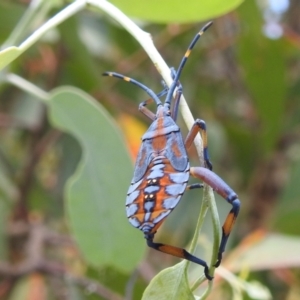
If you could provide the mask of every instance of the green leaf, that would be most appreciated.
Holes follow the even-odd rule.
[[[126,14],[130,16],[148,21],[162,23],[176,22],[179,23],[196,22],[214,18],[229,12],[234,9],[244,1],[242,0],[229,0],[225,1],[221,0],[206,0],[208,1],[191,0],[187,3],[181,0],[154,0],[150,1],[130,0],[125,1],[121,0],[112,0],[111,2]]]
[[[69,87],[55,89],[51,94],[49,103],[50,113],[50,118],[54,126],[73,135],[81,143],[83,154],[80,163],[75,173],[68,183],[66,191],[66,205],[72,230],[80,248],[87,261],[95,266],[110,265],[127,271],[133,268],[137,264],[144,252],[145,244],[140,232],[131,227],[127,220],[125,213],[125,198],[132,173],[132,164],[124,142],[118,129],[103,107],[88,95],[77,89]]]
[[[23,51],[18,48],[13,46],[14,47],[9,47],[5,49],[0,52],[0,70],[1,70],[11,63],[14,59],[15,59],[20,55],[21,55]]]
[[[89,278],[104,285],[107,288],[116,293],[120,295],[124,294],[124,291],[127,290],[126,295],[131,295],[130,299],[141,299],[143,293],[147,285],[147,284],[140,275],[139,277],[134,279],[134,273],[128,273],[120,272],[120,270],[112,267],[97,268],[97,269],[89,267],[87,270],[85,275]],[[131,281],[134,281],[134,285],[127,284]]]
[[[181,299],[190,300],[194,300],[195,298],[190,289],[187,278],[186,269],[186,261],[182,261],[174,266],[163,270],[156,276],[152,280],[149,285],[146,289],[143,295],[142,300],[158,300],[156,299],[165,300],[170,300],[168,299],[177,300],[183,300]]]

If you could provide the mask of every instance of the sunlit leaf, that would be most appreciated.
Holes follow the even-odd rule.
[[[114,4],[126,14],[130,16],[149,21],[162,23],[175,22],[181,23],[188,22],[195,22],[205,20],[219,16],[232,10],[244,1],[242,0],[230,0],[226,1],[218,0],[205,0],[207,1],[192,0],[187,3],[180,0],[166,0],[162,1],[158,0],[147,1],[131,0],[125,1],[117,0],[110,1]]]
[[[0,52],[0,70],[4,68],[20,55],[24,52],[17,47],[8,47]]]

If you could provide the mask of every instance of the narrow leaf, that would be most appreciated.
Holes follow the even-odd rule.
[[[20,55],[21,55],[23,51],[18,48],[13,46],[14,47],[9,47],[5,49],[0,52],[0,70],[1,70],[11,63],[14,59],[15,59]]]

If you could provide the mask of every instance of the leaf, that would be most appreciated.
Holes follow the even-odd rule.
[[[206,0],[208,1],[191,0],[187,3],[181,0],[151,0],[153,1],[129,0],[125,1],[121,0],[113,0],[110,2],[114,4],[122,11],[129,16],[152,22],[163,23],[175,22],[179,23],[196,22],[214,18],[223,14],[227,13],[235,8],[244,1],[242,0],[230,0],[226,1],[220,0]]]
[[[0,52],[0,70],[1,70],[11,63],[14,59],[15,59],[24,52],[17,47],[12,46],[5,49]]]
[[[118,129],[103,107],[88,95],[77,89],[69,87],[64,87],[54,90],[51,94],[49,105],[50,111],[50,118],[54,126],[73,135],[81,143],[83,154],[80,163],[75,173],[69,181],[66,190],[66,204],[71,228],[82,252],[88,262],[95,266],[111,265],[126,271],[131,270],[141,258],[144,252],[145,244],[139,232],[131,227],[127,220],[125,213],[125,198],[132,173],[132,164],[127,149]]]
[[[149,285],[146,289],[143,295],[142,300],[158,300],[156,299],[165,300],[170,300],[168,299],[177,300],[183,300],[181,299],[190,300],[194,300],[195,298],[190,289],[187,278],[186,269],[186,261],[182,261],[174,266],[163,270],[156,276],[152,280]]]
[[[127,290],[126,294],[131,295],[131,299],[141,299],[143,293],[147,285],[147,284],[142,277],[139,277],[134,280],[134,286],[133,284],[129,286],[128,283],[136,275],[132,275],[135,273],[128,273],[120,272],[120,270],[115,268],[109,267],[100,268],[96,269],[89,267],[86,271],[86,276],[96,282],[101,282],[106,288],[111,290],[120,295],[124,294],[124,291]]]
[[[296,267],[300,267],[300,238],[297,236],[292,236],[280,234],[272,234],[260,231],[256,231],[248,236],[244,240],[235,250],[231,252],[230,256],[227,256],[225,261],[223,261],[223,266],[227,268],[231,271],[238,272],[245,268],[252,271],[282,268]]]

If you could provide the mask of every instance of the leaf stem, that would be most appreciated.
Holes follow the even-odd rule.
[[[203,197],[203,201],[202,201],[199,215],[196,226],[196,230],[195,230],[194,234],[189,250],[191,253],[195,252],[196,246],[197,248],[199,234],[204,222],[205,217],[207,213],[208,209],[207,201],[205,201],[205,196],[207,193],[208,186],[205,186],[204,188]]]
[[[32,45],[39,39],[49,30],[55,27],[64,21],[78,12],[85,8],[86,4],[86,0],[77,0],[65,8],[53,17],[50,19],[33,33],[30,37],[25,40],[19,47],[20,50],[24,51],[30,47]]]
[[[35,85],[21,77],[17,75],[12,73],[5,74],[5,78],[4,76],[5,81],[15,86],[32,95],[44,101],[45,103],[49,98],[49,93],[41,89]]]
[[[206,213],[208,209],[210,209],[213,227],[214,238],[213,241],[213,252],[211,256],[210,269],[210,275],[214,277],[214,272],[215,268],[214,265],[217,260],[218,251],[220,243],[220,230],[219,232],[220,225],[218,213],[214,195],[213,190],[209,186],[205,185],[204,189],[202,206],[201,207],[199,219],[201,218],[202,209],[206,209]],[[194,282],[191,288],[192,291],[196,290],[198,286],[206,280],[205,276],[201,276]],[[212,287],[213,281],[209,281],[209,285],[203,294],[199,299],[205,299],[209,293]],[[196,236],[197,238],[197,232],[196,230],[193,242]],[[198,222],[197,225],[198,228]]]
[[[32,0],[29,5],[27,9],[7,39],[3,44],[0,49],[4,49],[10,46],[16,45],[21,37],[27,29],[34,16],[40,7],[44,0]]]
[[[208,203],[211,215],[212,222],[213,228],[214,239],[213,240],[213,252],[211,257],[210,268],[211,273],[213,273],[215,268],[214,265],[217,261],[218,252],[220,244],[221,237],[220,234],[220,230],[221,226],[216,203],[214,195],[212,188],[209,188],[208,194],[209,196]]]

